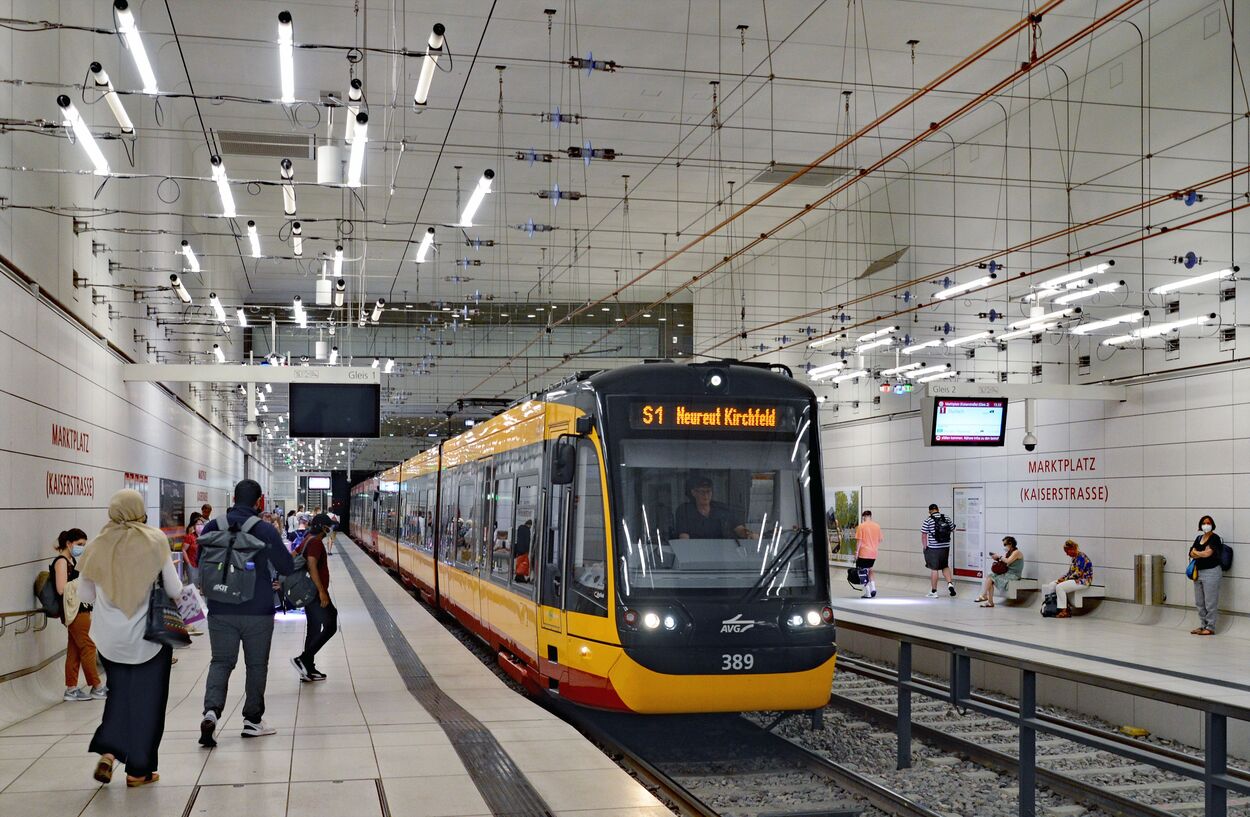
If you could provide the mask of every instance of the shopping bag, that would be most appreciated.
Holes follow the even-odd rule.
[[[184,584],[178,600],[178,610],[185,624],[189,625],[205,619],[207,614],[206,604],[198,588],[193,584]]]

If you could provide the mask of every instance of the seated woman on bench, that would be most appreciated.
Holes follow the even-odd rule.
[[[1022,577],[1024,566],[1024,558],[1013,536],[1005,536],[1002,541],[1005,550],[1001,554],[995,553],[990,554],[994,567],[984,581],[981,596],[974,600],[984,608],[994,608],[994,591],[1006,594],[1010,582],[1018,580]],[[999,565],[1003,565],[1003,571],[999,573]]]

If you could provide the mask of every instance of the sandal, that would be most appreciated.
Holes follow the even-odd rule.
[[[1191,629],[1190,634],[1199,635],[1202,631],[1202,627]]]
[[[1214,635],[1214,631],[1209,629],[1203,628],[1198,630],[1195,634],[1203,636],[1207,636]]]
[[[106,785],[111,782],[115,760],[111,759],[106,759],[102,756],[96,766],[93,776],[94,779],[102,784]]]
[[[142,786],[159,781],[160,777],[157,772],[152,772],[145,776],[141,777],[135,777],[127,776],[127,786],[133,788]]]
[[[973,603],[979,603],[988,601],[988,599],[984,596],[979,596],[973,600]]]
[[[981,608],[988,609],[994,608],[996,605],[992,602],[987,602],[979,605]]]

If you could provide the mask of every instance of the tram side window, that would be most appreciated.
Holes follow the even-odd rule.
[[[458,496],[456,504],[455,532],[454,537],[457,563],[466,564],[473,564],[477,557],[477,526],[479,522],[479,501],[480,491],[477,481],[472,479],[466,474],[458,488]]]
[[[538,506],[539,490],[536,477],[521,478],[517,493],[515,528],[513,536],[512,561],[513,579],[515,583],[526,586],[526,593],[530,592],[527,586],[533,581],[534,549],[536,543],[534,536]]]
[[[457,534],[459,527],[459,510],[457,504],[458,493],[455,484],[458,480],[458,475],[450,472],[446,475],[442,498],[439,551],[439,559],[444,562],[451,562],[456,554]]]
[[[433,551],[434,535],[433,525],[434,521],[434,488],[422,487],[417,490],[418,503],[416,516],[417,536],[418,548],[428,553]],[[422,486],[426,485],[434,478],[430,476],[422,477]]]
[[[575,480],[573,537],[571,543],[570,565],[572,580],[567,599],[569,611],[601,616],[607,615],[605,518],[598,457],[593,445],[583,440],[578,446],[577,469]]]
[[[511,557],[512,533],[514,518],[514,500],[515,480],[510,477],[496,481],[494,496],[494,517],[491,529],[491,571],[494,577],[506,582],[510,571]]]

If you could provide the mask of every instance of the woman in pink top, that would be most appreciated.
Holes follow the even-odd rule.
[[[871,511],[865,510],[861,517],[861,522],[856,531],[857,550],[856,555],[856,567],[859,571],[863,588],[863,598],[873,598],[877,595],[874,566],[878,554],[878,550],[883,538],[880,526],[873,521]]]

